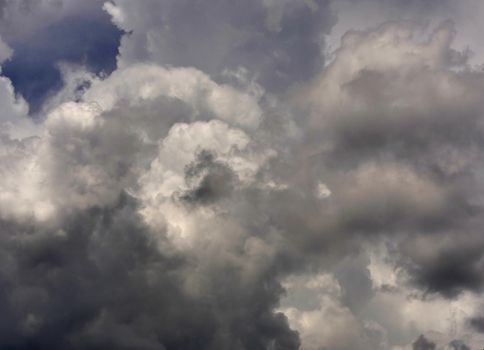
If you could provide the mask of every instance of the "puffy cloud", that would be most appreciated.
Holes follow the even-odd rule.
[[[391,250],[385,258],[390,265],[371,266],[372,278],[389,281],[380,283],[378,289],[366,293],[367,271],[351,268],[340,274],[339,284],[352,281],[355,295],[342,296],[343,305],[355,313],[358,320],[370,320],[383,327],[385,338],[391,346],[407,346],[422,332],[439,331],[435,345],[443,348],[460,336],[467,334],[466,321],[479,306],[476,300],[481,291],[482,261],[480,227],[482,166],[477,155],[482,144],[482,103],[479,95],[483,88],[482,72],[467,65],[466,55],[451,49],[454,27],[448,22],[441,24],[425,41],[418,37],[419,27],[406,23],[387,23],[372,30],[347,33],[329,66],[307,86],[296,92],[292,101],[298,114],[309,117],[296,119],[297,126],[305,131],[305,137],[293,149],[296,170],[290,175],[286,167],[284,177],[302,191],[308,183],[319,200],[314,211],[305,206],[305,220],[292,227],[296,213],[282,225],[306,236],[315,248],[331,246],[331,252],[356,238],[371,242],[375,236],[390,241]],[[316,306],[309,311],[298,308],[292,314],[304,345],[306,329],[301,320],[312,312],[326,320],[324,307]],[[332,192],[328,198],[321,198],[317,190],[321,182]],[[447,308],[449,298],[454,300],[449,317],[437,311]],[[392,318],[382,317],[392,309]],[[479,339],[475,337],[471,344],[479,344]],[[358,329],[354,325],[346,334]],[[453,334],[450,339],[441,334]],[[305,246],[306,255],[312,250]],[[451,317],[452,322],[440,321]]]
[[[346,33],[331,65],[308,87],[303,88],[294,101],[311,116],[301,126],[309,130],[303,146],[305,152],[312,153],[313,171],[325,174],[333,203],[339,203],[335,212],[344,215],[345,228],[362,232],[428,232],[429,236],[417,236],[413,246],[402,245],[403,252],[411,260],[407,266],[421,286],[430,291],[452,296],[463,289],[480,290],[480,252],[471,253],[471,249],[482,244],[477,231],[481,202],[480,186],[482,165],[477,155],[482,143],[482,102],[479,96],[484,80],[481,72],[466,66],[465,56],[453,50],[450,45],[454,30],[450,23],[442,23],[426,41],[416,41],[412,24],[389,23],[370,31]],[[461,248],[454,241],[457,236],[466,236],[460,243],[470,245]],[[448,242],[448,249],[439,250],[439,242]],[[418,251],[422,251],[422,258],[417,257]],[[424,240],[428,248],[423,252]]]
[[[123,190],[136,187],[136,179],[153,160],[159,141],[162,145],[159,155],[183,179],[183,169],[193,158],[196,151],[206,149],[224,153],[236,151],[232,147],[245,148],[250,140],[244,132],[217,120],[187,124],[176,124],[176,122],[215,118],[253,129],[260,122],[261,112],[256,98],[228,86],[218,86],[200,72],[190,69],[178,69],[170,70],[154,66],[144,65],[118,71],[106,80],[89,79],[90,88],[83,95],[83,101],[63,103],[51,111],[41,128],[42,135],[35,142],[34,150],[23,152],[29,164],[35,164],[39,178],[24,179],[38,190],[54,210],[84,209],[95,205],[107,205],[115,201]],[[250,176],[258,169],[251,161],[234,155],[231,164],[244,177]],[[22,177],[16,171],[9,171],[13,188],[8,193],[23,187]],[[14,106],[20,109],[23,103],[20,99]],[[187,84],[186,78],[192,78],[192,85]],[[126,81],[131,81],[129,88],[124,88]],[[254,160],[262,156],[253,154]],[[159,176],[167,176],[162,170]],[[18,155],[18,164],[23,157]],[[11,86],[7,91],[12,95]],[[35,207],[38,199],[31,204]],[[66,197],[61,193],[70,193]],[[21,196],[16,200],[23,201]]]
[[[120,70],[104,80],[91,78],[89,87],[78,102],[66,102],[53,108],[41,124],[38,136],[17,140],[5,136],[5,153],[1,163],[4,176],[0,207],[2,219],[2,247],[18,247],[3,255],[10,267],[0,274],[10,284],[2,300],[13,322],[3,327],[2,345],[23,349],[38,345],[58,349],[64,348],[133,347],[144,349],[186,348],[227,349],[264,349],[271,346],[282,349],[296,349],[299,344],[297,333],[291,330],[284,315],[274,311],[283,289],[278,281],[278,253],[268,253],[271,237],[259,238],[231,214],[225,216],[210,205],[255,182],[258,170],[275,151],[258,147],[249,134],[260,123],[262,116],[257,97],[229,86],[215,84],[203,74],[193,69],[168,69],[151,65],[141,65]],[[71,305],[56,317],[64,302]],[[193,79],[192,84],[183,84],[185,78]]]
[[[423,297],[412,287],[401,282],[398,275],[401,271],[395,270],[391,260],[391,252],[382,247],[378,249],[369,244],[358,256],[354,253],[336,264],[325,274],[313,273],[289,277],[283,284],[287,291],[281,302],[281,308],[288,316],[290,325],[299,331],[303,349],[318,349],[322,348],[337,349],[355,348],[368,349],[412,349],[412,345],[423,333],[425,338],[431,339],[437,349],[452,349],[452,343],[479,346],[483,338],[468,330],[468,319],[480,305],[480,296],[472,293],[462,294],[450,301],[441,296]]]
[[[345,301],[344,289],[337,279],[328,274],[290,277],[284,283],[287,293],[282,302],[282,310],[288,316],[290,325],[299,332],[303,349],[347,349],[351,348],[368,349],[383,349],[388,347],[383,328],[374,322],[363,322],[348,307]]]
[[[14,138],[22,138],[31,135],[36,132],[33,122],[27,118],[28,109],[28,105],[22,97],[15,94],[14,89],[10,80],[0,75],[0,102],[2,109],[0,112],[0,123],[3,134],[7,134]]]
[[[161,96],[174,100],[180,100],[186,103],[192,110],[190,121],[204,119],[218,118],[241,126],[254,128],[258,126],[262,117],[257,95],[243,93],[228,85],[219,85],[214,82],[205,74],[193,68],[179,68],[167,69],[157,65],[134,65],[114,72],[106,81],[93,82],[91,87],[84,95],[84,100],[96,102],[104,110],[108,110],[125,101],[131,105],[135,105],[154,100]]]
[[[62,65],[66,87],[46,102],[46,114],[31,133],[26,125],[27,106],[4,78],[1,123],[12,126],[1,135],[0,232],[0,281],[4,281],[0,301],[10,323],[0,323],[0,347],[67,349],[371,349],[465,349],[480,344],[482,336],[469,333],[469,326],[479,329],[482,265],[481,210],[483,201],[482,120],[484,81],[482,71],[469,65],[467,53],[453,49],[455,30],[451,22],[444,22],[422,40],[421,28],[409,22],[391,22],[372,29],[346,32],[331,61],[324,65],[322,36],[332,27],[333,15],[325,1],[250,1],[242,7],[231,2],[109,2],[103,5],[116,24],[125,31],[116,70],[108,76],[91,74],[84,68]]]
[[[484,8],[482,2],[475,0],[452,1],[414,0],[405,1],[399,0],[365,0],[359,1],[351,0],[333,1],[334,10],[337,14],[338,20],[327,40],[329,48],[337,49],[340,38],[346,31],[354,29],[359,30],[365,30],[372,27],[377,23],[388,21],[399,21],[403,20],[420,23],[423,27],[419,35],[423,35],[437,23],[450,19],[455,22],[458,29],[454,43],[455,47],[467,52],[471,63],[480,66],[484,57],[482,47],[484,42],[480,35],[481,29],[479,19],[482,15]]]
[[[0,35],[0,63],[2,63],[11,57],[13,53],[13,51],[2,39]]]

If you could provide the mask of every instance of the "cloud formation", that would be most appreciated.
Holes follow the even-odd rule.
[[[242,6],[231,1],[114,1],[101,4],[116,26],[123,31],[116,67],[108,74],[98,74],[86,67],[61,64],[63,89],[43,100],[43,113],[33,121],[29,116],[29,104],[15,89],[15,81],[0,76],[0,174],[0,304],[6,316],[0,323],[0,349],[86,349],[385,350],[464,350],[482,347],[482,289],[484,285],[482,210],[484,196],[483,115],[484,72],[470,62],[469,51],[454,47],[458,25],[449,20],[425,27],[415,21],[382,21],[362,30],[347,27],[336,50],[328,55],[326,40],[338,17],[338,6],[329,1],[249,1]],[[101,3],[81,5],[65,1],[59,11],[49,2],[6,3],[2,5],[3,13],[29,23],[24,32],[9,31],[0,25],[1,38],[27,38],[29,32],[44,26],[43,18],[67,18],[69,13],[94,16]],[[447,4],[391,1],[384,5],[402,14],[446,12]],[[13,57],[10,47],[0,45],[0,61]],[[368,0],[369,8],[382,2]]]
[[[422,335],[413,343],[413,350],[431,350],[435,349],[436,344],[427,339]]]
[[[324,34],[328,33],[336,19],[327,0],[290,0],[286,1],[258,0],[246,0],[243,4],[231,1],[147,1],[137,4],[130,1],[117,0],[112,2],[107,2],[104,7],[118,27],[130,34],[123,37],[118,58],[118,64],[123,65],[142,60],[154,61],[165,65],[192,66],[202,70],[212,76],[220,79],[224,70],[236,70],[241,67],[247,70],[249,75],[268,89],[278,91],[283,90],[293,83],[310,78],[324,62],[324,58],[321,54],[324,43]]]

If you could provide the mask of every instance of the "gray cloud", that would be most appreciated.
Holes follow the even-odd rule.
[[[435,343],[434,343],[426,338],[422,335],[413,343],[413,350],[434,350],[436,347]]]
[[[15,136],[18,130],[25,131],[26,103],[14,94],[8,80],[2,80],[5,130],[0,138],[0,218],[1,282],[0,304],[10,322],[0,322],[0,348],[23,349],[344,349],[385,350],[396,347],[417,349],[470,348],[480,340],[457,335],[463,325],[480,329],[479,317],[472,320],[483,285],[483,240],[480,233],[483,199],[483,72],[469,64],[467,52],[453,49],[456,27],[446,20],[422,39],[422,27],[412,22],[388,22],[363,31],[348,31],[329,62],[322,56],[324,37],[334,23],[334,12],[325,1],[250,1],[242,6],[224,1],[196,2],[109,2],[103,6],[124,31],[116,70],[104,77],[65,67],[66,88],[48,101],[45,115],[27,136]],[[452,338],[441,335],[452,329]]]
[[[477,331],[477,332],[484,333],[484,317],[475,317],[470,319],[470,323],[471,327]]]
[[[323,64],[324,58],[321,53],[324,45],[324,34],[328,33],[335,21],[335,17],[330,10],[329,2],[324,0],[310,1],[291,0],[287,1],[269,1],[251,0],[240,4],[229,1],[208,1],[194,3],[190,1],[171,1],[146,1],[140,4],[135,4],[129,1],[115,1],[105,7],[119,27],[129,33],[123,38],[120,50],[120,63],[125,64],[140,60],[153,60],[163,64],[182,66],[193,66],[202,70],[219,79],[224,69],[236,70],[240,67],[247,69],[250,78],[254,78],[266,88],[276,91],[284,90],[293,83],[311,78]]]
[[[229,266],[219,268],[220,275],[205,276],[214,284],[209,286],[211,293],[199,296],[189,295],[181,286],[185,271],[196,268],[181,255],[160,252],[136,213],[136,202],[125,196],[113,208],[99,209],[94,208],[78,216],[66,220],[65,228],[54,231],[25,227],[6,222],[2,223],[2,259],[5,263],[1,271],[2,293],[0,300],[6,316],[1,325],[1,347],[20,349],[44,348],[57,349],[95,349],[107,347],[115,349],[167,349],[171,348],[200,349],[265,349],[271,343],[278,349],[296,349],[298,345],[297,333],[289,330],[285,316],[271,312],[271,308],[281,290],[276,281],[268,275],[264,276],[264,285],[257,283],[245,285],[237,279],[237,272]],[[247,304],[246,297],[258,304]],[[219,282],[226,286],[219,289]]]
[[[448,297],[454,297],[461,292],[465,290],[471,290],[476,292],[480,292],[484,281],[482,277],[483,266],[482,265],[482,241],[479,237],[465,236],[465,238],[456,242],[454,235],[438,235],[434,237],[424,238],[417,238],[403,245],[402,251],[411,259],[404,263],[413,276],[414,282],[429,292],[435,292],[440,293]]]
[[[463,341],[459,340],[453,340],[453,341],[449,343],[450,347],[454,350],[470,350],[470,349]]]
[[[330,188],[335,201],[336,229],[366,235],[378,233],[399,235],[411,233],[407,243],[401,245],[400,250],[410,260],[403,264],[415,282],[427,291],[453,297],[464,290],[480,291],[482,279],[479,225],[481,210],[481,195],[475,191],[481,186],[480,172],[483,166],[472,154],[482,147],[482,112],[481,100],[477,92],[483,90],[483,72],[470,70],[464,59],[450,47],[454,29],[450,23],[443,23],[426,42],[419,43],[413,39],[413,25],[389,23],[371,31],[348,33],[336,55],[334,61],[309,89],[301,91],[301,108],[308,110],[308,102],[314,105],[307,111],[311,116],[304,128],[309,131],[303,147],[312,154],[311,165],[305,176],[320,176]],[[446,91],[440,90],[446,83],[453,87]],[[457,72],[451,69],[456,64],[463,68]],[[371,56],[370,52],[378,49],[379,56]]]
[[[232,192],[236,176],[230,168],[222,163],[215,161],[215,156],[209,152],[202,150],[197,156],[196,161],[188,165],[185,170],[185,180],[190,189],[179,195],[180,199],[185,202],[196,204],[200,203],[205,204],[211,203],[228,195]]]

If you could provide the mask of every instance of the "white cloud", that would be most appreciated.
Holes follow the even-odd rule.
[[[104,81],[94,82],[92,86],[84,95],[84,100],[97,102],[103,110],[110,110],[123,101],[131,105],[135,105],[154,100],[162,96],[180,100],[188,104],[192,109],[191,120],[217,118],[238,125],[249,128],[256,128],[261,120],[262,114],[256,97],[247,94],[227,85],[219,85],[214,82],[205,74],[193,68],[173,68],[169,69],[156,65],[140,64],[117,70]]]
[[[0,35],[0,64],[12,57],[13,51],[3,40]]]
[[[17,155],[17,161],[34,163],[40,178],[25,179],[10,168],[9,182],[16,188],[32,188],[18,199],[20,207],[37,206],[40,195],[49,206],[51,215],[58,211],[82,210],[94,206],[112,204],[122,191],[137,188],[138,177],[150,189],[150,196],[156,196],[157,191],[151,191],[152,186],[162,189],[170,183],[180,183],[183,179],[185,165],[194,160],[197,152],[206,149],[214,151],[233,168],[243,181],[248,181],[266,157],[251,150],[245,155],[241,154],[248,146],[251,138],[238,127],[252,129],[260,123],[262,112],[255,98],[229,86],[217,85],[202,73],[193,69],[168,69],[153,65],[139,65],[124,69],[120,69],[104,80],[89,78],[91,84],[82,97],[85,102],[67,102],[52,108],[45,122],[39,125],[40,135],[34,147]],[[21,98],[14,97],[10,82],[3,77],[5,106],[12,106],[4,111],[4,125],[12,129],[11,136],[17,125],[29,123],[26,104]],[[171,171],[177,180],[148,185],[147,179],[158,176],[165,177]],[[151,106],[139,116],[137,109],[146,105]],[[164,193],[168,198],[178,187],[169,187],[170,193]],[[42,213],[34,216],[48,216],[43,208]],[[153,161],[154,166],[143,175]],[[173,112],[180,114],[181,119],[177,119]],[[159,154],[153,153],[160,144]],[[183,120],[192,123],[178,123]],[[19,211],[25,213],[27,208]]]

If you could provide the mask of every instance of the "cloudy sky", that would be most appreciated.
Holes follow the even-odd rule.
[[[474,0],[0,0],[0,350],[478,350],[484,347],[484,55],[484,1]]]

